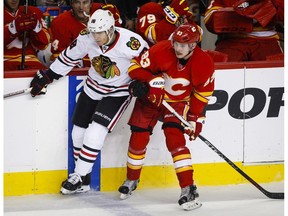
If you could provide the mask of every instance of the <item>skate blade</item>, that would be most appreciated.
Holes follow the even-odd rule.
[[[76,193],[76,189],[75,191],[71,191],[66,189],[62,187],[60,190],[60,193],[64,195],[68,195],[75,194]]]
[[[194,201],[187,202],[182,204],[181,207],[186,211],[188,211],[196,209],[201,207],[202,205],[203,204],[199,201],[198,201],[192,200]]]
[[[83,185],[74,192],[79,193],[85,193],[89,191],[90,191],[91,187],[90,189],[90,185]]]
[[[125,194],[121,193],[120,194],[120,199],[124,200],[129,198],[132,194],[132,193]]]
[[[60,191],[61,193],[61,194],[65,195],[69,195],[77,193],[84,193],[89,191],[90,190],[90,186],[88,185],[84,185],[84,186],[82,185],[81,187],[73,191],[69,190],[66,189],[62,187]]]

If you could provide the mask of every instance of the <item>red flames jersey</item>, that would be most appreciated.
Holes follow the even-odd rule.
[[[168,39],[171,34],[176,28],[176,26],[168,22],[165,17],[166,17],[165,12],[164,14],[163,8],[160,4],[153,2],[149,2],[140,7],[137,17],[137,19],[136,32],[142,36],[148,43],[151,46],[155,44],[160,41]]]
[[[213,61],[209,55],[203,51],[197,46],[194,50],[192,55],[184,66],[181,64],[176,56],[170,40],[164,40],[151,47],[148,51],[144,53],[140,56],[132,60],[129,70],[129,74],[132,79],[147,81],[152,78],[152,74],[158,75],[160,71],[165,80],[165,100],[169,102],[186,101],[190,101],[190,112],[197,115],[201,114],[204,108],[207,104],[210,96],[212,96],[214,89],[214,65]]]
[[[17,16],[24,13],[24,7],[21,5],[14,15],[5,9],[4,10],[4,70],[18,70],[21,64],[22,50],[22,41],[23,37],[22,35],[18,36],[13,36],[10,32],[8,28],[8,24],[14,20]],[[38,59],[36,54],[36,50],[44,50],[48,45],[50,41],[50,37],[47,29],[44,23],[42,11],[36,7],[28,6],[28,13],[35,13],[42,24],[42,30],[37,33],[33,31],[27,32],[26,36],[25,57],[25,68],[34,69],[38,69],[44,67]]]
[[[52,54],[51,59],[51,61],[54,61],[60,53],[61,52],[65,49],[77,38],[79,34],[83,29],[87,28],[87,25],[78,21],[73,15],[72,9],[63,13],[58,16],[51,22],[51,27],[50,25],[52,39],[51,50]],[[98,9],[102,8],[104,4],[97,3],[93,3],[90,11],[90,15],[91,15]],[[89,56],[87,56],[83,58],[83,63],[86,67],[90,66],[90,61],[88,57]],[[114,10],[116,11],[111,11],[113,14],[115,19],[117,17],[118,9]],[[120,27],[119,20],[114,19],[116,20],[115,25]]]
[[[279,38],[274,30],[275,24],[275,22],[284,22],[284,1],[282,0],[272,0],[272,2],[277,10],[277,14],[272,18],[270,22],[266,27],[262,27],[258,22],[253,22],[253,32],[249,34],[246,34],[246,36],[250,36],[254,38],[256,37],[267,38]],[[214,18],[214,12],[220,9],[225,8],[233,8],[233,5],[239,0],[214,0],[210,2],[210,4],[206,10],[204,19],[205,25],[210,32],[214,32],[213,20]],[[223,27],[225,27],[225,23],[230,19],[227,12],[227,17],[224,12],[223,14],[222,12]],[[243,34],[238,34],[240,33],[236,32],[235,37],[243,38]],[[271,11],[267,11],[268,14]]]

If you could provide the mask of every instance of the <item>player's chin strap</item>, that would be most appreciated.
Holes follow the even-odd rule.
[[[115,34],[115,30],[114,26],[112,27],[108,30],[106,32],[108,38],[108,42],[104,45],[108,46],[113,42],[114,34]]]
[[[228,158],[211,143],[205,138],[201,135],[198,135],[199,138],[206,144],[215,152],[222,158],[233,168],[251,183],[264,194],[269,198],[274,199],[284,199],[284,193],[272,192],[270,192],[261,187],[261,186],[245,173]],[[190,123],[183,118],[183,116],[182,116],[176,112],[174,108],[169,105],[164,99],[162,103],[162,104],[184,124],[187,126],[190,126]]]

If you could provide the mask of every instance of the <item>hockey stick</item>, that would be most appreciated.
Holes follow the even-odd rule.
[[[5,94],[4,93],[4,98],[12,97],[13,96],[22,94],[27,93],[31,91],[32,87],[25,89],[13,92],[12,92]]]
[[[284,199],[284,193],[272,192],[270,192],[266,190],[262,187],[250,177],[237,166],[228,158],[220,151],[210,142],[205,138],[201,135],[198,135],[199,138],[215,152],[223,159],[233,168],[251,183],[264,194],[269,198],[274,199]],[[184,119],[181,115],[176,112],[173,107],[172,107],[165,101],[164,100],[162,104],[173,114],[183,123],[187,126],[190,126],[190,123]]]
[[[24,70],[25,68],[25,49],[26,43],[27,31],[25,31],[23,32],[22,47],[22,52],[21,61],[20,70]],[[26,0],[24,7],[24,13],[27,14],[28,10],[28,0]]]
[[[16,92],[12,92],[5,94],[4,93],[4,98],[6,98],[22,94],[26,93],[30,93],[30,92],[32,89],[32,87],[26,89],[15,91]],[[45,94],[47,92],[47,88],[45,87],[41,90],[42,94]]]

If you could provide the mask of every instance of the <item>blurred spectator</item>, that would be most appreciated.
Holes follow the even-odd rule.
[[[228,54],[228,61],[255,61],[279,58],[283,58],[283,51],[279,44],[279,37],[275,29],[276,24],[280,23],[284,24],[284,0],[213,0],[210,4],[205,13],[204,21],[208,31],[218,35],[218,37],[215,50]]]
[[[50,57],[51,62],[55,60],[61,52],[71,44],[78,36],[81,31],[86,28],[89,19],[89,15],[95,11],[100,8],[109,10],[113,13],[115,21],[115,26],[121,26],[121,22],[120,15],[118,9],[114,5],[110,4],[106,4],[94,3],[90,0],[72,0],[71,3],[72,9],[63,13],[58,16],[52,21],[50,26],[52,39],[51,50],[52,54],[51,59]],[[82,63],[79,67],[85,67],[90,66],[90,61],[88,56],[85,56]]]
[[[62,6],[69,5],[69,1],[71,0],[36,0],[36,5],[39,6]]]
[[[138,13],[136,29],[136,33],[140,34],[148,43],[150,47],[151,46],[163,40],[169,39],[170,36],[180,24],[187,23],[194,24],[196,19],[198,25],[197,25],[201,33],[203,33],[198,23],[198,16],[195,16],[189,9],[193,8],[197,8],[195,0],[187,0],[189,1],[181,0],[165,0],[158,2],[150,2],[145,4],[139,9]],[[203,50],[206,52],[213,58],[214,62],[227,62],[228,56],[224,53],[212,50]],[[199,41],[201,41],[201,36]]]
[[[123,27],[132,31],[135,31],[135,27],[136,23],[138,6],[142,4],[143,4],[144,1],[143,0],[139,1],[141,0],[94,0],[94,2],[109,4],[114,4],[119,9],[121,18],[123,22],[122,23],[122,27]],[[148,2],[150,1],[146,1],[144,2]]]
[[[137,16],[138,2],[135,0],[116,0],[115,3],[120,12],[122,20],[123,20],[122,27],[123,27],[132,31],[135,31],[135,28]]]
[[[149,44],[151,46],[155,44],[160,41],[168,39],[169,37],[179,25],[185,23],[189,22],[190,23],[194,23],[193,18],[193,14],[189,10],[188,3],[184,0],[165,0],[158,3],[154,2],[150,2],[145,4],[141,6],[138,12],[136,28],[136,32],[140,34]]]
[[[38,8],[31,6],[26,7],[24,6],[19,6],[19,0],[4,0],[4,70],[34,69],[37,69],[45,67],[39,60],[36,54],[37,50],[43,50],[49,45],[50,37],[44,21],[42,12]],[[23,53],[25,55],[24,60],[22,64],[22,57]],[[22,44],[23,38],[25,38],[25,43]],[[25,52],[22,53],[23,48]]]

